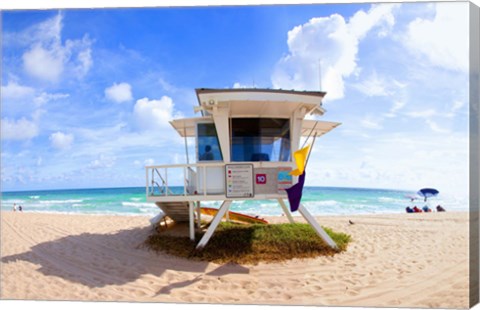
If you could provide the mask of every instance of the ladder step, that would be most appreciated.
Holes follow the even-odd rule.
[[[156,202],[156,205],[167,215],[173,220],[177,222],[188,222],[189,220],[189,202],[183,201],[179,202]]]

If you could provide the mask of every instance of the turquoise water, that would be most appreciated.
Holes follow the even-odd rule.
[[[157,214],[159,209],[154,204],[146,201],[146,192],[144,187],[128,188],[92,189],[58,190],[10,192],[2,192],[1,203],[1,210],[12,210],[14,203],[22,206],[25,212],[74,213],[89,214],[142,215],[152,216]],[[326,187],[305,187],[302,200],[303,204],[315,215],[373,214],[390,213],[405,213],[405,207],[412,204],[406,196],[411,195],[415,191],[400,191],[394,190]],[[230,210],[255,215],[281,215],[282,211],[277,202],[273,201],[235,201]],[[438,197],[428,199],[431,209],[440,203],[448,211],[468,211],[468,197],[452,197],[444,196],[440,193]],[[216,207],[220,206],[221,202],[203,202],[204,206]],[[415,204],[421,208],[425,203],[421,200],[416,200]],[[177,188],[178,193],[183,189]]]

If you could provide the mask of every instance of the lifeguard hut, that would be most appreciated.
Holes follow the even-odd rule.
[[[296,168],[292,154],[300,148],[301,137],[318,137],[337,127],[341,123],[306,119],[310,116],[321,116],[326,112],[322,107],[322,100],[326,93],[319,91],[305,91],[262,89],[209,89],[201,88],[196,90],[199,105],[193,108],[196,113],[201,113],[200,117],[176,119],[169,122],[185,141],[187,164],[146,166],[146,189],[147,201],[154,202],[164,213],[177,222],[188,221],[190,237],[194,241],[195,221],[200,228],[201,204],[205,201],[223,201],[219,209],[196,248],[202,248],[206,245],[222,218],[227,214],[233,200],[276,200],[291,223],[295,222],[284,201],[287,197],[285,189],[297,183],[297,178],[288,173]],[[332,247],[337,246],[318,224],[305,207],[301,206],[298,210],[323,239]],[[195,138],[195,162],[190,164],[190,157],[188,153],[187,138]],[[183,190],[174,190],[168,180],[180,177],[183,182]]]

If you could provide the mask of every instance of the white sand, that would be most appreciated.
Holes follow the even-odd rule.
[[[353,239],[346,252],[335,256],[270,264],[246,265],[222,265],[191,261],[149,251],[139,246],[152,231],[146,217],[72,215],[1,212],[1,299],[44,300],[169,302],[293,305],[305,305],[464,308],[468,308],[468,213],[451,213],[409,214],[318,218],[321,224],[350,234]],[[286,221],[285,217],[269,218],[273,222]],[[356,223],[350,226],[349,219]]]

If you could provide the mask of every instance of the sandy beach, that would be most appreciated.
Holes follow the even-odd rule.
[[[1,299],[18,300],[130,301],[151,302],[300,305],[467,308],[468,300],[468,212],[326,217],[317,218],[322,225],[350,234],[353,239],[346,252],[330,257],[253,265],[217,264],[191,261],[153,252],[141,246],[146,237],[152,232],[147,217],[75,215],[1,212]],[[285,217],[267,218],[272,222],[286,221]]]

